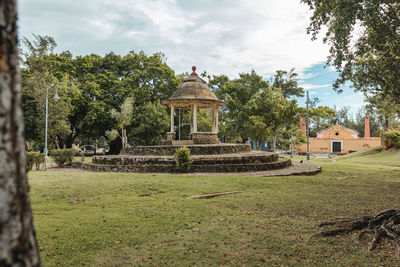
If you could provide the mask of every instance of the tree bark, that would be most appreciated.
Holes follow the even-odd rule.
[[[273,139],[273,143],[272,146],[274,147],[272,147],[274,154],[276,152],[276,148],[277,136],[276,131],[274,131]]]
[[[8,0],[4,1],[0,1],[0,266],[40,266],[39,252],[34,231],[32,213],[28,193],[29,189],[27,181],[24,140],[23,135],[23,119],[21,105],[20,77],[18,67],[17,42],[17,30],[16,19],[17,13],[16,4],[16,0]]]
[[[122,144],[122,153],[125,153],[125,139],[124,132],[124,128],[122,125],[122,130],[121,130],[122,132],[121,136]]]

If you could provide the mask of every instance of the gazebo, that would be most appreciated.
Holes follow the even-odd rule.
[[[199,144],[218,144],[218,107],[225,105],[225,102],[218,99],[208,87],[206,82],[197,75],[195,66],[192,67],[193,72],[185,79],[179,89],[167,100],[162,103],[168,105],[171,110],[171,125],[170,132],[167,133],[167,141],[174,145],[176,137],[174,122],[175,109],[190,109],[191,116],[190,129],[190,143]],[[197,112],[200,108],[212,110],[212,132],[198,132],[197,125]]]

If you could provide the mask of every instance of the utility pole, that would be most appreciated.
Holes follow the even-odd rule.
[[[290,157],[293,158],[294,156],[293,141],[293,128],[291,123],[291,130],[290,145],[290,154],[291,152]]]
[[[50,84],[52,85],[46,87],[46,93],[45,112],[45,152],[45,170],[47,170],[48,152],[48,108],[49,110],[48,104],[49,100],[48,99],[48,92],[49,88],[54,86],[54,84]],[[56,102],[57,100],[58,102],[59,98],[57,91],[56,92],[53,98]]]

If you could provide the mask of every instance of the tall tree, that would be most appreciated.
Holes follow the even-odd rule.
[[[304,91],[302,87],[299,87],[296,78],[299,75],[296,73],[294,68],[292,68],[289,72],[281,70],[277,70],[276,73],[273,78],[273,82],[272,85],[277,88],[280,88],[283,95],[287,99],[293,96],[298,97],[303,97],[304,95]]]
[[[0,266],[40,266],[39,252],[34,230],[32,213],[28,194],[29,188],[27,181],[23,132],[23,119],[21,109],[21,101],[20,80],[18,66],[17,33],[16,17],[17,17],[16,0],[10,0],[8,1],[0,1],[0,164],[1,168],[0,179]]]
[[[277,137],[279,132],[282,131],[285,125],[290,125],[296,114],[297,104],[295,100],[290,102],[284,97],[280,88],[276,88],[267,83],[265,87],[260,89],[260,91],[256,93],[248,103],[248,112],[250,120],[245,125],[249,132],[249,136],[255,140],[258,141],[266,140],[266,137],[272,137],[272,147],[273,151],[276,151]]]
[[[400,103],[400,53],[400,1],[386,0],[361,0],[357,1],[341,0],[300,0],[308,5],[313,12],[310,25],[307,30],[315,39],[325,25],[327,29],[323,41],[330,45],[330,55],[327,62],[332,65],[338,70],[340,75],[334,84],[335,89],[341,91],[341,86],[347,81],[352,81],[355,89],[371,94],[382,92],[394,96],[393,100]]]
[[[239,74],[239,78],[230,81],[226,76],[216,76],[209,82],[215,90],[216,96],[227,103],[222,109],[226,113],[220,117],[220,123],[223,125],[220,127],[221,133],[231,141],[234,142],[238,141],[241,142],[245,141],[249,136],[249,129],[247,126],[249,118],[248,107],[247,105],[254,95],[263,89],[269,86],[268,82],[263,80],[263,78],[255,73],[255,71],[251,71],[251,73],[243,73]]]
[[[126,125],[127,127],[131,123],[133,115],[133,107],[134,99],[132,98],[127,98],[120,107],[120,112],[115,109],[111,109],[110,114],[112,119],[113,118],[117,123],[117,127],[121,130],[121,134],[119,135],[117,130],[115,130],[107,131],[106,134],[110,139],[114,139],[119,136],[121,139],[123,153],[125,151],[126,139],[125,141],[126,135],[125,133],[126,129]]]
[[[62,59],[58,55],[50,54],[56,46],[56,42],[52,37],[46,36],[34,35],[34,40],[31,41],[24,37],[23,41],[27,49],[23,50],[24,56],[22,74],[22,87],[24,119],[26,126],[26,138],[43,145],[45,125],[46,94],[48,93],[49,99],[48,113],[49,131],[50,138],[57,147],[65,145],[68,137],[71,133],[69,118],[73,110],[72,102],[79,97],[80,93],[72,81],[70,73],[66,69],[59,66],[61,62],[72,61],[69,57]],[[57,93],[59,97],[58,101],[53,101],[53,97]]]

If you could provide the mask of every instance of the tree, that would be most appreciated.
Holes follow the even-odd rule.
[[[295,120],[293,119],[296,115],[297,103],[295,100],[291,101],[287,101],[283,95],[280,88],[276,88],[267,83],[265,87],[260,89],[260,91],[253,95],[246,108],[249,115],[250,120],[247,121],[245,125],[248,130],[249,137],[258,142],[272,137],[272,148],[275,153],[276,148],[278,133],[283,130],[285,125],[289,125]]]
[[[347,81],[351,81],[355,89],[365,93],[374,94],[380,92],[391,95],[396,102],[400,103],[400,63],[400,2],[391,0],[362,0],[358,1],[338,0],[300,0],[308,5],[313,12],[310,25],[307,30],[315,40],[325,25],[327,29],[323,42],[330,44],[330,55],[327,63],[334,66],[339,72],[339,77],[333,85],[336,90],[341,91],[341,86]]]
[[[390,125],[393,125],[395,121],[400,115],[400,105],[393,101],[392,97],[383,93],[377,93],[376,95],[372,95],[367,97],[366,99],[369,103],[366,108],[368,112],[376,115],[381,123],[380,124],[383,130],[382,135],[382,140],[384,140],[384,136]],[[371,115],[370,118],[371,120]]]
[[[28,195],[29,189],[26,172],[25,153],[23,133],[23,119],[21,109],[21,96],[19,80],[16,18],[17,14],[16,1],[0,1],[0,10],[1,23],[0,32],[0,128],[1,143],[0,156],[0,164],[1,168],[0,179],[0,244],[0,266],[40,266],[39,252],[34,231],[32,212],[30,205],[30,200]]]
[[[80,94],[75,85],[72,81],[69,73],[65,71],[56,71],[54,66],[59,59],[53,55],[46,54],[52,52],[56,44],[52,37],[46,36],[34,35],[34,39],[32,42],[26,38],[23,39],[24,43],[28,49],[23,51],[24,55],[22,74],[22,85],[24,120],[26,123],[26,138],[43,145],[45,124],[46,90],[49,94],[48,122],[49,120],[49,135],[58,148],[65,145],[69,134],[71,133],[69,119],[73,109],[73,102]],[[59,95],[58,101],[52,101],[55,93]]]
[[[128,129],[127,127],[129,139],[133,141],[134,144],[147,145],[157,145],[163,139],[164,135],[169,129],[169,116],[166,109],[166,106],[162,105],[159,101],[153,102],[155,103],[149,102],[144,105],[145,106],[136,107],[133,112],[134,114],[131,125]]]
[[[299,97],[303,97],[304,95],[304,91],[302,87],[299,87],[296,78],[298,74],[294,72],[295,68],[292,68],[289,72],[281,70],[277,70],[275,75],[274,76],[272,85],[277,88],[280,88],[283,95],[286,99],[291,97],[294,96]]]
[[[107,131],[106,134],[109,138],[113,140],[117,137],[121,137],[122,149],[124,153],[125,151],[125,146],[127,142],[126,141],[125,127],[131,124],[133,113],[133,107],[134,99],[132,98],[127,98],[120,107],[120,112],[115,109],[111,109],[110,114],[112,118],[116,120],[118,129],[121,129],[121,134],[118,134],[118,131],[116,130]]]
[[[249,73],[243,73],[239,74],[239,78],[230,81],[227,76],[215,76],[211,81],[210,79],[211,88],[214,88],[216,96],[221,100],[223,100],[227,103],[225,107],[222,107],[221,111],[223,111],[220,117],[220,128],[221,134],[231,141],[235,142],[237,141],[242,142],[246,140],[251,134],[248,127],[249,117],[248,103],[256,93],[269,86],[268,82],[263,80],[261,76],[257,75],[254,70]]]

